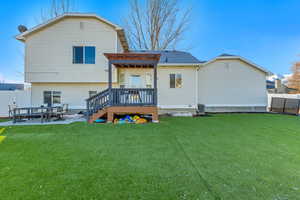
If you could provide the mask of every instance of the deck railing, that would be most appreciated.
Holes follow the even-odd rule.
[[[112,88],[111,89],[107,89],[87,99],[87,110],[88,116],[90,116],[100,110],[108,106],[146,106],[157,105],[156,98],[157,100],[157,95],[154,88]]]
[[[108,89],[105,90],[91,97],[86,100],[87,104],[87,115],[90,116],[95,113],[99,110],[100,110],[109,105],[110,94]]]

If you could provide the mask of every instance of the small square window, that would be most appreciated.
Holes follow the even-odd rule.
[[[170,74],[170,88],[181,88],[182,86],[182,75],[180,74]]]
[[[175,85],[176,88],[181,88],[182,86],[182,78],[181,74],[176,74],[176,78]]]

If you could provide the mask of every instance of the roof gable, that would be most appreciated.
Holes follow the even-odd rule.
[[[56,23],[57,23],[63,19],[70,17],[79,17],[94,18],[110,26],[114,29],[115,29],[119,37],[121,43],[125,52],[126,51],[130,50],[126,39],[125,34],[123,29],[117,25],[103,18],[102,18],[95,14],[74,13],[66,13],[62,15],[61,15],[49,20],[30,29],[16,36],[16,39],[22,41],[26,41],[26,37],[34,33],[50,26]]]
[[[256,64],[240,56],[238,56],[227,54],[221,54],[221,55],[214,58],[204,63],[203,62],[203,66],[205,66],[216,61],[223,60],[239,60],[258,70],[268,75],[272,74],[271,72]]]

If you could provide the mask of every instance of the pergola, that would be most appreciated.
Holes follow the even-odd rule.
[[[154,99],[156,105],[157,103],[157,65],[159,61],[160,57],[160,54],[156,53],[104,53],[105,57],[109,60],[108,65],[108,88],[111,89],[112,87],[112,65],[113,65],[117,68],[153,68],[154,80],[153,86],[155,93],[154,91],[155,96]]]
[[[152,115],[152,121],[158,122],[157,95],[157,65],[160,58],[160,54],[154,53],[105,53],[105,55],[108,60],[108,89],[105,90],[87,99],[87,112],[88,120],[91,124],[95,120],[102,116],[107,115],[107,122],[112,122],[116,113],[117,115],[124,114],[148,114]],[[117,68],[153,68],[154,73],[154,79],[153,88],[112,88],[112,64]]]

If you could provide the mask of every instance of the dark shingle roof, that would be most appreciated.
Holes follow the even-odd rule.
[[[7,83],[6,83],[0,83],[0,91],[7,91],[20,90],[24,90],[24,84]]]
[[[187,52],[171,50],[154,51],[148,50],[144,50],[140,51],[135,51],[133,52],[140,53],[156,53],[161,54],[160,61],[158,62],[162,64],[171,63],[169,64],[173,63],[184,64],[184,63],[191,64],[203,63],[203,61],[200,61],[195,57],[189,53]]]
[[[235,57],[237,55],[227,54],[225,53],[218,56],[219,57]]]

